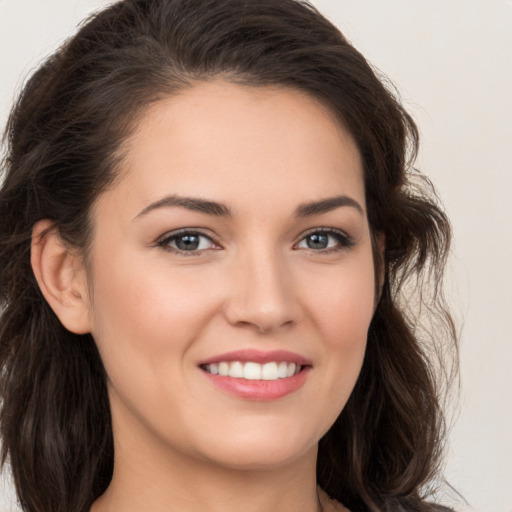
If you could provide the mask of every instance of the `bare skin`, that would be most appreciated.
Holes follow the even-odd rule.
[[[144,115],[131,139],[126,142],[119,182],[100,196],[93,210],[94,233],[88,270],[60,243],[56,232],[48,233],[33,249],[33,265],[44,295],[65,326],[73,332],[92,332],[107,371],[115,444],[114,476],[106,493],[95,502],[90,512],[239,512],[313,512],[346,510],[316,488],[317,442],[331,426],[349,398],[362,365],[374,303],[374,269],[360,158],[354,142],[327,110],[305,94],[289,89],[243,87],[218,80],[196,85],[174,97],[155,103]],[[233,384],[233,377],[217,375],[208,361],[245,349],[266,357],[279,351],[301,359],[292,375],[266,382],[238,376],[250,386]],[[35,235],[49,226],[43,221],[35,228]],[[275,356],[277,363],[289,356]]]

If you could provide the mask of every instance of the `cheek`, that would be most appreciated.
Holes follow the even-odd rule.
[[[148,418],[159,418],[167,425],[164,430],[170,430],[171,419],[161,414],[163,410],[173,410],[172,422],[178,420],[181,409],[175,401],[188,394],[194,386],[190,373],[184,370],[189,367],[195,342],[215,309],[212,296],[201,292],[204,287],[201,281],[190,276],[174,272],[170,275],[169,266],[156,264],[148,265],[147,258],[141,256],[139,260],[132,256],[129,260],[122,257],[116,258],[116,264],[103,265],[97,264],[94,269],[93,335],[99,350],[108,377],[111,396],[111,406],[119,429],[124,425],[133,425],[132,418],[138,418],[140,424],[145,424]]]
[[[337,417],[345,405],[355,385],[362,366],[366,348],[368,329],[373,316],[374,306],[374,275],[372,257],[366,256],[360,259],[353,259],[357,263],[334,268],[330,275],[324,275],[309,294],[309,302],[316,329],[321,335],[325,349],[322,353],[321,367],[326,377],[324,382],[327,388],[322,390],[331,407],[325,409],[328,416],[325,424],[330,425]]]
[[[140,371],[155,375],[171,365],[175,365],[187,356],[187,350],[215,310],[213,295],[204,292],[204,284],[190,272],[171,273],[169,267],[153,261],[151,266],[144,255],[138,256],[128,258],[121,256],[115,259],[115,265],[98,263],[94,267],[93,334],[103,359],[107,372],[112,379],[116,373]]]
[[[335,268],[330,272],[322,274],[321,281],[316,281],[307,296],[310,306],[316,312],[310,316],[316,319],[317,325],[324,333],[324,337],[328,343],[334,347],[338,346],[349,349],[353,345],[361,345],[361,340],[366,341],[367,331],[373,315],[375,296],[375,278],[372,259],[370,254],[366,252],[362,257],[356,255],[349,264]]]

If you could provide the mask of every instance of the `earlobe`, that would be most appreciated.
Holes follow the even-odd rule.
[[[31,265],[42,294],[63,325],[70,331],[77,334],[84,334],[90,332],[90,327],[87,286],[84,271],[81,265],[79,254],[69,250],[59,235],[57,227],[47,218],[36,223],[32,232],[31,257]]]

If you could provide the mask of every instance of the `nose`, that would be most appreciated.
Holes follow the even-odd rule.
[[[228,322],[235,326],[251,328],[261,334],[269,333],[295,324],[299,321],[301,309],[294,291],[292,274],[285,261],[269,251],[265,254],[258,250],[258,253],[251,253],[236,263],[230,282],[229,297],[225,306],[225,314]]]

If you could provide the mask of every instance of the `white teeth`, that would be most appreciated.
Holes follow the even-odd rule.
[[[232,363],[228,366],[230,366],[228,375],[231,377],[236,378],[243,378],[244,376],[244,367],[241,362],[236,361]]]
[[[224,376],[228,376],[229,372],[229,363],[225,362],[220,362],[218,365],[219,371],[219,375]]]
[[[281,378],[286,378],[287,376],[287,368],[288,366],[286,362],[280,362],[278,366],[278,377]]]
[[[292,363],[288,365],[287,372],[287,376],[290,377],[294,375],[296,367],[295,363]]]
[[[217,374],[221,376],[228,376],[234,378],[241,378],[249,380],[276,380],[280,378],[285,378],[293,376],[300,372],[301,366],[294,363],[280,362],[272,362],[261,364],[254,362],[249,362],[243,363],[239,361],[223,362],[209,364],[203,368],[211,374]]]
[[[244,367],[243,376],[245,379],[252,380],[261,380],[262,368],[260,364],[251,362],[247,362],[249,363],[245,363]]]
[[[263,364],[261,373],[263,381],[264,380],[276,380],[278,377],[278,370],[277,363],[273,362]]]

